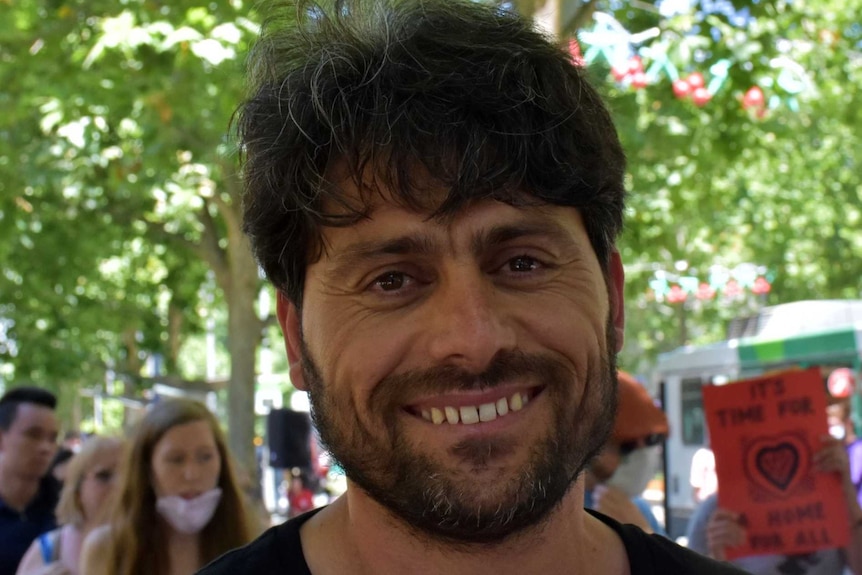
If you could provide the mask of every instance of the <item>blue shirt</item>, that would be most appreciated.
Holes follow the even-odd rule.
[[[23,512],[10,508],[0,498],[0,575],[15,575],[18,566],[23,556],[34,539],[43,533],[56,528],[54,511],[57,501],[57,484],[51,480],[43,480],[38,493]]]

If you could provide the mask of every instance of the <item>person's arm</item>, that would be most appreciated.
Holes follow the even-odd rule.
[[[738,521],[738,515],[731,511],[717,507],[717,495],[711,495],[698,506],[689,523],[687,533],[688,547],[694,551],[722,561],[726,559],[725,551],[727,547],[739,545],[744,542],[745,531]]]
[[[726,561],[726,548],[738,546],[744,543],[746,538],[746,532],[740,523],[738,513],[718,507],[708,520],[706,531],[706,540],[707,554],[716,560]]]
[[[37,537],[31,544],[19,564],[16,575],[29,575],[37,569],[42,568],[45,564],[42,558],[39,539]]]
[[[702,498],[700,496],[700,492],[704,484],[704,475],[703,448],[696,451],[692,459],[690,470],[690,484],[692,488],[692,496],[695,502],[698,503],[702,502]]]
[[[708,553],[707,549],[706,532],[708,521],[715,509],[716,505],[716,497],[712,495],[696,506],[695,510],[688,522],[686,536],[688,548],[698,553],[705,555]]]
[[[105,575],[109,573],[109,567],[107,563],[111,541],[110,534],[110,527],[106,525],[94,529],[85,539],[82,545],[81,553],[79,561],[79,573],[89,575]]]
[[[850,522],[850,544],[843,550],[847,559],[848,566],[852,572],[858,575],[862,575],[862,509],[858,503],[856,488],[852,482],[847,452],[842,442],[830,436],[825,436],[821,438],[823,444],[820,450],[815,454],[814,461],[815,468],[821,472],[828,473],[837,473],[841,475],[842,489],[847,505]]]
[[[30,546],[18,566],[16,575],[71,575],[67,569],[59,562],[53,562],[49,564],[45,564],[43,560],[39,539],[37,538]]]

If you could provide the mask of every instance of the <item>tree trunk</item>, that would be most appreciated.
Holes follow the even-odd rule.
[[[231,369],[228,387],[228,413],[229,447],[239,463],[252,479],[256,479],[257,469],[253,442],[255,416],[256,351],[262,339],[262,323],[254,309],[259,286],[258,267],[251,253],[248,240],[241,232],[229,238],[230,289],[227,293],[228,313],[228,347],[231,359]]]

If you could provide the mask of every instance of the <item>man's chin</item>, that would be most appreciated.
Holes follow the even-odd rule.
[[[549,519],[554,508],[561,499],[557,498],[532,501],[524,498],[522,493],[513,493],[511,487],[516,480],[502,481],[487,480],[483,478],[472,481],[461,494],[457,501],[448,501],[451,507],[427,501],[423,517],[405,517],[408,524],[443,543],[459,545],[495,545],[532,531]],[[495,489],[500,483],[504,485]]]

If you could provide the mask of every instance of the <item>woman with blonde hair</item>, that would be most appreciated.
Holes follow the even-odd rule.
[[[56,512],[58,521],[62,526],[37,538],[30,547],[18,567],[17,575],[77,575],[81,547],[86,536],[102,522],[107,500],[113,489],[115,472],[121,456],[122,440],[111,437],[91,437],[84,443],[80,452],[71,458]]]
[[[151,407],[134,430],[121,471],[117,496],[109,525],[98,529],[89,536],[82,552],[81,570],[88,575],[190,575],[226,551],[246,544],[252,536],[243,496],[237,482],[223,433],[212,413],[201,403],[185,399],[165,399]]]

